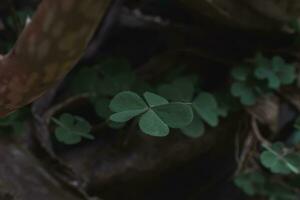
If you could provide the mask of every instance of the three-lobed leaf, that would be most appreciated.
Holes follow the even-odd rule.
[[[94,136],[90,134],[91,128],[90,124],[84,119],[78,116],[75,116],[70,114],[64,113],[59,118],[59,119],[52,118],[54,122],[58,125],[55,130],[55,135],[58,141],[59,141],[66,144],[75,144],[79,143],[82,139],[83,138],[90,139],[94,139]]]
[[[145,92],[144,95],[145,100],[135,93],[130,91],[126,91],[118,94],[113,98],[110,104],[110,109],[115,113],[110,116],[110,118],[113,122],[117,122],[121,123],[126,122],[135,117],[142,115],[139,119],[139,126],[142,131],[147,134],[155,136],[166,136],[169,132],[169,128],[182,128],[188,125],[192,122],[193,118],[193,112],[191,106],[184,103],[170,103],[164,98],[160,96],[150,92]]]
[[[250,106],[255,104],[257,96],[254,89],[245,83],[243,82],[236,82],[232,84],[231,89],[231,94],[235,97],[241,98],[240,99],[241,103],[246,106]]]
[[[269,60],[261,55],[258,55],[256,59],[257,69],[256,67],[255,73],[255,77],[261,80],[267,80],[269,88],[276,90],[282,85],[286,85],[290,84],[294,82],[296,78],[296,74],[294,65],[288,64],[280,57],[276,56]]]
[[[138,95],[136,93],[129,91],[125,91],[116,95],[111,101],[111,102],[109,106],[111,110],[115,113],[110,116],[110,119],[115,122],[122,123],[127,121],[147,111],[148,107],[144,100]]]

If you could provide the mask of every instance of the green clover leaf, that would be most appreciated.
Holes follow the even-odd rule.
[[[246,172],[241,174],[237,176],[234,180],[235,185],[244,191],[247,195],[252,196],[259,194],[260,192],[264,187],[264,185],[266,181],[265,177],[260,173],[256,171],[252,171],[250,172]]]
[[[187,136],[192,138],[196,138],[200,137],[204,134],[205,130],[205,126],[202,120],[198,115],[194,115],[193,121],[192,121],[188,126],[181,128],[182,133]]]
[[[288,64],[280,57],[278,56],[273,57],[271,61],[261,55],[258,55],[256,59],[256,63],[257,67],[254,73],[256,78],[260,80],[267,80],[268,84],[268,86],[272,89],[277,90],[282,85],[286,85],[290,84],[294,82],[296,78],[295,68],[294,65]]]
[[[251,72],[249,67],[245,66],[239,66],[241,67],[236,67],[231,70],[231,75],[235,80],[242,81],[246,81],[249,76]]]
[[[232,84],[231,89],[231,94],[236,97],[240,98],[241,103],[246,106],[250,106],[255,104],[257,96],[254,89],[245,83],[243,82],[236,82]]]
[[[189,102],[192,100],[194,93],[194,85],[192,81],[187,78],[181,78],[174,80],[171,84],[167,84],[161,85],[158,89],[158,94],[168,99],[169,100],[181,102]]]
[[[22,132],[24,129],[24,116],[22,116],[22,110],[17,110],[19,111],[16,111],[3,118],[0,118],[0,127],[5,128],[3,127],[7,127],[10,129],[5,131],[7,133],[12,133],[17,134],[22,133]]]
[[[112,115],[111,114],[110,119],[115,122],[125,122],[147,111],[148,107],[144,100],[139,96],[137,94],[130,91],[125,91],[118,94],[114,97],[110,103],[109,108],[116,113]]]
[[[110,104],[110,109],[115,113],[110,116],[110,119],[114,122],[125,122],[131,119],[140,115],[139,122],[139,126],[141,130],[145,133],[150,135],[159,137],[168,135],[169,131],[169,127],[172,128],[181,128],[186,126],[192,122],[193,118],[193,112],[191,106],[184,103],[170,103],[164,98],[160,96],[153,93],[147,92],[144,93],[145,102],[140,96],[135,93],[129,91],[125,91],[118,94],[113,98]]]
[[[218,104],[215,98],[212,94],[206,92],[202,92],[196,97],[192,104],[192,105],[196,112],[205,122],[214,127],[218,125],[219,121],[219,111]]]
[[[83,138],[90,139],[94,139],[94,136],[90,134],[91,128],[90,124],[84,119],[78,116],[75,116],[70,114],[64,113],[58,118],[60,119],[52,118],[52,119],[58,126],[55,130],[55,135],[58,141],[59,141],[66,144],[75,144],[79,143],[82,139]]]
[[[263,165],[264,166],[269,169],[274,173],[287,174],[294,173],[299,174],[300,172],[300,155],[296,153],[291,152],[287,152],[287,151],[282,143],[276,143],[271,146],[273,147],[263,146],[267,149],[260,155],[260,160]]]

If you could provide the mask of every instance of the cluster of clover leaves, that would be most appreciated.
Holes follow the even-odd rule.
[[[246,169],[236,177],[234,181],[236,186],[240,188],[247,194],[250,196],[263,196],[267,197],[271,200],[298,200],[300,195],[298,188],[300,187],[300,155],[296,148],[300,143],[300,120],[297,120],[295,124],[295,131],[287,143],[278,142],[271,144],[262,144],[262,151],[259,157],[260,166],[272,173],[266,174],[265,171],[256,168],[252,169]],[[260,96],[270,94],[280,89],[281,86],[289,85],[296,81],[296,69],[294,65],[285,62],[283,58],[276,56],[270,59],[269,59],[259,54],[255,57],[254,62],[251,66],[245,65],[235,68],[230,72],[234,81],[231,86],[231,95],[238,98],[243,106],[248,106],[254,105]],[[280,180],[276,180],[272,174],[277,174]]]
[[[297,150],[300,144],[300,117],[295,123],[295,130],[294,132],[285,144],[281,142],[277,142],[273,144],[263,144],[263,150],[260,155],[259,160],[262,166],[270,172],[277,175],[276,177],[271,175],[267,175],[264,170],[256,169],[251,169],[246,170],[237,176],[234,181],[237,187],[241,188],[244,192],[250,196],[254,196],[258,195],[267,197],[271,200],[298,200],[300,193],[299,189],[300,185],[300,154]]]
[[[109,127],[117,129],[125,127],[127,122],[135,122],[138,126],[141,132],[153,136],[160,137],[167,136],[171,129],[177,129],[185,135],[194,138],[199,137],[203,135],[207,126],[214,127],[218,126],[221,117],[226,117],[231,109],[222,96],[208,92],[201,88],[197,77],[190,75],[179,75],[171,78],[167,78],[160,83],[150,84],[145,81],[140,79],[127,61],[120,59],[109,59],[101,63],[101,67],[96,66],[83,68],[73,75],[70,87],[73,93],[80,94],[87,93],[92,104],[94,105],[95,111],[98,115]],[[232,99],[239,99],[242,105],[247,106],[254,105],[258,97],[277,90],[283,85],[292,84],[295,80],[296,74],[294,65],[286,63],[281,57],[274,57],[270,59],[258,54],[251,66],[242,66],[233,68],[231,73],[233,78],[233,82],[231,88]],[[67,144],[75,144],[81,141],[81,138],[92,139],[91,129],[88,125],[87,121],[79,116],[73,116],[72,121],[70,116],[65,114],[54,121],[58,126],[55,133],[58,140]]]
[[[72,76],[70,87],[74,94],[89,94],[89,98],[97,114],[105,123],[108,127],[116,129],[126,128],[127,123],[137,124],[141,133],[157,137],[167,136],[171,129],[176,129],[186,136],[194,138],[201,137],[208,126],[213,127],[218,126],[221,117],[226,117],[230,111],[234,110],[225,101],[223,96],[206,91],[201,88],[197,77],[189,75],[179,75],[156,84],[151,84],[139,79],[126,60],[110,59],[101,63],[101,67],[96,66],[83,68]],[[281,57],[266,58],[258,53],[251,66],[242,66],[233,68],[231,72],[233,80],[230,88],[231,98],[240,101],[241,105],[246,106],[254,105],[258,97],[278,90],[281,86],[292,84],[296,78],[296,70],[294,66],[285,62]],[[263,173],[257,170],[246,170],[235,178],[235,184],[249,195],[259,195],[268,197],[272,200],[281,200],[286,199],[295,200],[299,193],[293,189],[299,185],[299,179],[295,178],[287,185],[280,182],[275,182]],[[282,143],[273,144],[264,144],[260,158],[261,166],[273,173],[283,175],[300,174],[300,155]],[[55,135],[58,141],[67,144],[77,144],[83,139],[93,139],[92,128],[88,121],[79,116],[65,113],[52,120],[57,124]],[[300,134],[296,134],[292,140],[300,142]]]
[[[127,61],[118,59],[110,59],[101,63],[101,67],[95,66],[84,67],[72,76],[70,87],[73,94],[87,94],[99,118],[103,120],[108,127],[118,129],[125,127],[127,122],[132,121],[139,126],[141,132],[152,136],[161,137],[166,136],[170,133],[170,129],[177,129],[186,136],[196,138],[203,135],[207,126],[214,127],[218,126],[221,117],[226,117],[229,111],[233,110],[223,98],[209,92],[202,90],[196,77],[189,75],[180,75],[170,80],[165,80],[155,85],[140,80]],[[261,168],[247,169],[237,176],[234,181],[237,187],[241,188],[245,193],[251,196],[259,195],[267,197],[271,200],[298,200],[300,195],[299,191],[300,185],[300,155],[297,151],[300,145],[300,119],[295,122],[295,131],[286,143],[279,142],[272,144],[262,144],[262,149],[259,159]],[[270,59],[258,53],[253,62],[233,68],[231,72],[232,82],[230,87],[231,99],[237,98],[244,107],[254,105],[260,96],[279,90],[281,86],[292,84],[296,78],[296,70],[294,65],[285,62],[283,58],[276,56]],[[68,113],[64,113],[52,119],[56,126],[54,135],[58,141],[69,145],[78,143],[85,139],[94,139],[95,137],[92,133],[92,126],[85,118]],[[18,133],[22,131],[27,114],[26,107],[0,120],[0,131]],[[21,27],[25,25],[26,19],[33,11],[22,11],[7,19],[5,23],[16,32]],[[296,39],[299,43],[300,25],[295,19],[290,25],[297,35]],[[1,42],[5,47],[0,51],[6,51],[11,48],[12,43],[6,42]],[[277,175],[276,178],[266,171]]]
[[[246,106],[250,106],[255,104],[258,97],[265,94],[273,92],[280,89],[281,86],[288,85],[292,84],[296,78],[296,70],[294,65],[285,62],[283,58],[276,56],[271,59],[266,58],[259,53],[255,58],[254,62],[251,66],[245,65],[238,67],[234,68],[231,73],[234,80],[234,82],[231,87],[231,91],[232,95],[239,98],[241,103]]]
[[[110,127],[118,129],[124,127],[128,121],[133,121],[137,122],[140,129],[143,133],[153,136],[160,137],[167,136],[172,128],[176,128],[186,135],[193,138],[202,136],[205,131],[206,126],[216,127],[219,123],[219,118],[227,115],[228,109],[218,102],[217,97],[209,92],[201,90],[197,87],[198,83],[197,79],[191,76],[187,76],[177,77],[168,82],[152,86],[142,80],[139,80],[138,77],[125,60],[109,59],[101,64],[101,68],[97,67],[86,67],[77,72],[71,82],[70,87],[73,93],[79,94],[88,93],[90,101],[94,106],[96,114]],[[85,119],[79,116],[73,116],[67,113],[63,113],[59,118],[53,118],[53,121],[58,125],[55,131],[55,135],[58,141],[68,144],[75,144],[81,141],[82,138],[93,139],[91,132],[91,127]]]

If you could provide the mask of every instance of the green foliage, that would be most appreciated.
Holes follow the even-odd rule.
[[[235,185],[240,188],[248,195],[253,196],[258,194],[262,192],[260,191],[263,190],[266,180],[264,176],[260,173],[256,171],[253,171],[249,172],[245,172],[236,177],[234,181]]]
[[[284,144],[280,143],[276,143],[271,146],[273,147],[269,147],[265,145],[263,146],[267,149],[261,154],[260,158],[262,165],[269,169],[274,173],[284,174],[288,174],[292,173],[299,174],[300,172],[300,154],[298,153],[291,152],[291,151],[285,148]]]
[[[191,76],[178,77],[178,75],[172,75],[172,80],[170,83],[160,84],[157,87],[157,94],[144,91],[156,91],[146,82],[140,81],[127,62],[121,59],[109,59],[99,64],[102,67],[87,67],[77,72],[71,82],[72,91],[77,94],[90,94],[90,99],[98,116],[106,121],[108,126],[112,128],[122,128],[129,120],[133,119],[137,120],[140,128],[144,133],[157,136],[164,136],[168,134],[171,128],[180,128],[183,133],[191,138],[200,137],[205,131],[205,123],[214,127],[218,125],[219,121],[219,117],[226,117],[229,110],[225,103],[221,108],[214,95],[203,91],[196,94],[197,77]],[[143,94],[142,98],[139,94]]]
[[[218,116],[219,118],[219,111],[218,104],[216,100],[213,95],[206,92],[202,92],[195,98],[192,104],[196,112],[205,122],[214,127],[218,125],[219,121]]]
[[[81,142],[82,138],[90,139],[90,140],[94,139],[94,136],[90,134],[91,129],[91,125],[84,119],[78,116],[75,116],[67,113],[63,113],[59,118],[60,119],[52,118],[52,119],[57,125],[57,126],[55,130],[55,135],[58,141],[62,142],[62,143],[71,145],[72,144],[76,144],[80,142]]]
[[[242,104],[246,106],[250,106],[255,104],[257,96],[255,89],[245,83],[241,82],[234,82],[231,88],[231,92],[234,97],[239,97]]]
[[[89,92],[95,94],[93,95],[100,96],[109,97],[113,96],[119,92],[130,89],[134,84],[136,80],[136,77],[128,63],[122,59],[116,59],[112,60],[108,59],[93,67],[87,67],[83,68],[77,72],[71,82],[70,86],[75,94],[85,93]]]
[[[200,137],[204,134],[205,130],[205,125],[202,120],[199,116],[194,114],[193,120],[192,121],[189,125],[182,128],[181,129],[182,132],[187,136],[192,138],[196,138]]]
[[[251,75],[251,71],[248,66],[240,66],[242,67],[237,67],[232,69],[231,74],[232,76],[235,81],[232,85],[231,88],[231,93],[234,97],[238,97],[243,105],[248,106],[255,104],[257,96],[258,96],[257,92],[257,88],[252,84]]]
[[[258,97],[269,92],[276,91],[282,86],[291,84],[295,81],[296,77],[296,73],[295,66],[291,64],[286,63],[280,56],[276,56],[271,59],[264,57],[260,54],[258,54],[255,59],[254,66],[242,66],[234,68],[231,72],[232,77],[234,80],[231,87],[231,93],[234,97],[238,97],[241,103],[246,106],[250,106],[255,104]]]
[[[99,118],[103,119],[110,128],[123,128],[127,122],[133,119],[137,122],[142,132],[154,136],[165,136],[169,134],[170,128],[176,128],[180,129],[182,133],[190,137],[194,138],[202,136],[206,130],[206,126],[216,127],[219,123],[221,117],[226,117],[231,109],[229,102],[233,102],[232,96],[239,98],[242,104],[246,106],[254,105],[258,97],[264,94],[279,89],[280,86],[293,83],[295,79],[295,69],[293,65],[288,64],[281,58],[276,56],[271,59],[266,58],[259,54],[255,59],[254,66],[244,65],[235,68],[230,72],[234,81],[231,86],[231,95],[226,98],[209,93],[198,87],[198,76],[186,75],[182,76],[184,68],[170,72],[165,79],[170,82],[154,84],[139,80],[127,61],[122,59],[108,59],[102,62],[97,66],[84,68],[76,73],[71,83],[72,92],[79,94],[88,93],[91,101]],[[237,107],[235,103],[233,107]]]
[[[193,117],[194,115],[192,122],[187,126],[180,129],[186,135],[190,137],[194,138],[202,136],[205,131],[205,126],[204,122],[213,127],[217,126],[219,122],[219,116],[226,117],[228,110],[223,108],[219,106],[217,101],[214,95],[207,92],[201,92],[197,95],[195,94],[196,88],[195,90],[195,85],[198,81],[193,77],[189,76],[185,77],[178,78],[174,80],[169,84],[163,84],[158,87],[158,94],[159,94],[167,99],[172,101],[179,102],[187,103],[187,105],[190,105],[193,111]]]
[[[235,177],[234,182],[236,186],[244,191],[247,195],[251,196],[255,196],[259,195],[261,196],[268,197],[269,200],[297,200],[299,195],[299,194],[292,189],[291,188],[288,184],[283,183],[275,182],[269,178],[265,177],[261,172],[251,170],[253,171],[244,172],[239,175]]]
[[[142,131],[147,134],[154,136],[160,137],[165,136],[169,134],[169,128],[167,124],[151,109],[149,109],[146,113],[142,115],[139,122],[139,126]]]
[[[266,80],[268,83],[268,87],[275,90],[279,89],[280,86],[284,85],[288,85],[294,82],[296,78],[296,73],[294,65],[288,64],[280,57],[276,56],[274,57],[270,60],[264,57],[260,54],[256,57],[256,63],[257,67],[255,70],[255,77],[260,80]]]
[[[147,134],[154,136],[166,136],[169,132],[169,128],[180,128],[186,126],[191,123],[193,117],[193,113],[190,106],[183,103],[170,103],[164,98],[158,95],[148,92],[144,93],[144,99],[137,94],[133,92],[129,91],[125,91],[116,95],[112,100],[110,104],[110,109],[115,113],[110,116],[111,120],[115,122],[126,122],[135,117],[140,116],[139,121],[139,126],[142,131]]]
[[[112,105],[116,106],[121,103],[124,107],[122,110],[118,110],[114,107],[110,107],[114,113],[109,119],[116,122],[125,122],[142,114],[139,123],[139,127],[144,133],[157,136],[166,136],[169,132],[169,128],[180,128],[183,133],[188,136],[193,138],[202,136],[206,128],[204,122],[213,127],[217,126],[219,122],[219,116],[227,116],[227,110],[220,107],[214,95],[207,92],[201,92],[197,95],[195,95],[195,86],[196,82],[194,78],[190,81],[188,77],[181,77],[174,80],[169,84],[165,84],[159,85],[157,90],[159,95],[148,92],[144,93],[144,97],[145,101],[140,97],[138,95],[131,92],[122,92],[116,95],[112,100]],[[136,107],[125,106],[126,102],[135,102]],[[146,103],[148,107],[145,106]]]
[[[72,82],[74,93],[89,93],[96,112],[98,116],[106,121],[108,126],[115,128],[123,127],[126,123],[132,119],[138,122],[140,128],[144,133],[155,136],[163,136],[168,135],[170,128],[179,128],[183,134],[193,138],[199,137],[203,135],[207,125],[214,127],[218,125],[221,117],[226,117],[231,108],[223,97],[219,98],[215,95],[202,90],[198,86],[197,76],[182,76],[183,71],[175,72],[168,75],[172,80],[168,83],[158,83],[157,87],[152,87],[149,83],[139,80],[129,64],[124,59],[109,59],[99,64],[102,67],[90,67],[79,70]],[[266,93],[279,89],[280,86],[293,83],[295,79],[295,69],[293,65],[288,64],[281,58],[276,56],[271,59],[266,58],[259,54],[256,58],[253,67],[246,65],[234,68],[231,72],[232,77],[234,81],[231,87],[231,93],[233,97],[238,97],[243,105],[248,106],[255,104],[257,98]],[[82,83],[78,87],[78,82]]]
[[[110,108],[115,114],[111,115],[110,118],[112,121],[122,123],[122,122],[126,122],[134,117],[139,115],[147,111],[148,107],[147,105],[142,98],[135,93],[129,91],[125,91],[118,94],[113,98],[109,106]]]
[[[283,143],[278,142],[271,145],[263,144],[264,149],[260,155],[260,161],[263,167],[269,169],[268,173],[264,174],[260,172],[258,167],[256,167],[256,170],[250,170],[250,172],[247,170],[235,178],[235,182],[236,186],[240,188],[247,194],[251,196],[261,196],[268,197],[269,200],[298,200],[299,198],[300,176],[299,177],[300,169],[300,155],[296,148],[292,149],[293,148],[288,149]],[[292,137],[287,141],[290,146],[297,145],[299,144],[299,117],[295,123],[295,128],[296,130],[292,133]]]
[[[180,78],[176,79],[169,84],[164,84],[158,87],[158,94],[168,99],[168,100],[182,102],[191,102],[192,99],[194,95],[194,89],[195,91],[194,85],[191,80],[190,80],[187,78]]]
[[[26,116],[27,118],[27,109],[25,108],[23,108],[8,115],[7,117],[3,118],[0,119],[0,127],[3,132],[7,134],[7,133],[11,134],[11,133],[15,134],[19,134],[20,133],[24,130],[25,126],[24,127]]]

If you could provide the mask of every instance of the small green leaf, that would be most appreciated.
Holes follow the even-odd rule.
[[[296,153],[285,152],[287,151],[282,143],[276,143],[269,147],[265,146],[266,150],[261,154],[260,158],[261,162],[265,167],[270,169],[273,173],[287,174],[294,173],[299,174],[300,172],[300,155]]]
[[[271,69],[267,67],[258,67],[255,71],[255,75],[258,79],[262,80],[267,79],[268,81],[268,86],[272,89],[278,89],[280,86],[280,80],[272,69]]]
[[[165,136],[169,134],[169,128],[152,109],[149,109],[147,112],[142,115],[139,122],[139,126],[142,131],[147,134],[152,136],[161,137]]]
[[[118,94],[112,99],[109,108],[114,112],[121,112],[135,110],[144,110],[148,109],[148,107],[142,98],[135,93],[129,91],[125,91]]]
[[[255,75],[257,79],[263,80],[267,80],[269,88],[276,90],[282,85],[286,85],[290,84],[294,82],[296,78],[296,73],[295,68],[293,65],[285,63],[284,59],[278,56],[273,57],[272,60],[269,60],[260,55],[257,59],[257,67],[255,71]]]
[[[203,122],[199,116],[195,115],[194,116],[193,120],[188,126],[181,128],[181,131],[187,136],[192,138],[196,138],[200,137],[204,134],[205,130],[205,126]]]
[[[167,125],[172,128],[182,128],[188,125],[192,122],[193,118],[193,112],[191,106],[187,105],[183,103],[172,103],[168,104],[159,106],[153,108],[153,110],[162,120]]]
[[[231,74],[234,79],[240,81],[246,81],[251,71],[250,71],[249,67],[241,66],[242,67],[237,67],[232,69]]]
[[[169,102],[164,98],[160,96],[150,92],[146,92],[145,91],[144,96],[147,102],[150,107],[158,106],[168,104]]]
[[[82,138],[93,139],[94,139],[94,136],[90,134],[91,128],[90,124],[84,119],[83,118],[65,113],[61,115],[59,119],[52,118],[52,119],[58,126],[55,130],[55,135],[58,141],[59,141],[66,144],[75,144],[80,142]]]
[[[181,78],[177,79],[170,84],[166,84],[159,87],[158,90],[158,94],[168,99],[173,101],[184,102],[189,102],[192,100],[194,93],[194,86],[193,81],[186,78]]]
[[[256,171],[251,171],[253,172],[249,172],[243,173],[237,176],[234,181],[235,185],[240,188],[248,195],[253,196],[261,193],[261,189],[262,191],[264,189],[264,185],[266,181],[265,177],[260,173]]]
[[[288,85],[293,83],[296,79],[296,70],[294,65],[286,65],[284,70],[281,70],[278,76],[279,76],[282,85]]]
[[[250,106],[255,104],[256,102],[256,95],[255,90],[246,84],[242,82],[236,82],[232,84],[231,89],[231,94],[236,97],[239,97],[242,104],[246,106]]]
[[[123,123],[133,118],[134,117],[139,115],[147,111],[148,107],[142,98],[135,93],[129,91],[125,91],[118,94],[113,98],[109,106],[112,111],[117,112],[110,116],[110,120],[115,121],[113,122]]]
[[[5,131],[5,133],[10,134],[10,133],[15,134],[20,134],[24,130],[25,124],[26,123],[24,123],[28,116],[27,115],[26,108],[24,109],[20,109],[16,111],[11,113],[7,116],[3,118],[0,118],[0,125]]]
[[[218,106],[217,102],[213,95],[209,94],[211,93],[202,92],[197,96],[193,102],[193,108],[196,110],[197,114],[201,116],[205,122],[214,127],[218,125],[219,121],[218,117],[219,113]]]

